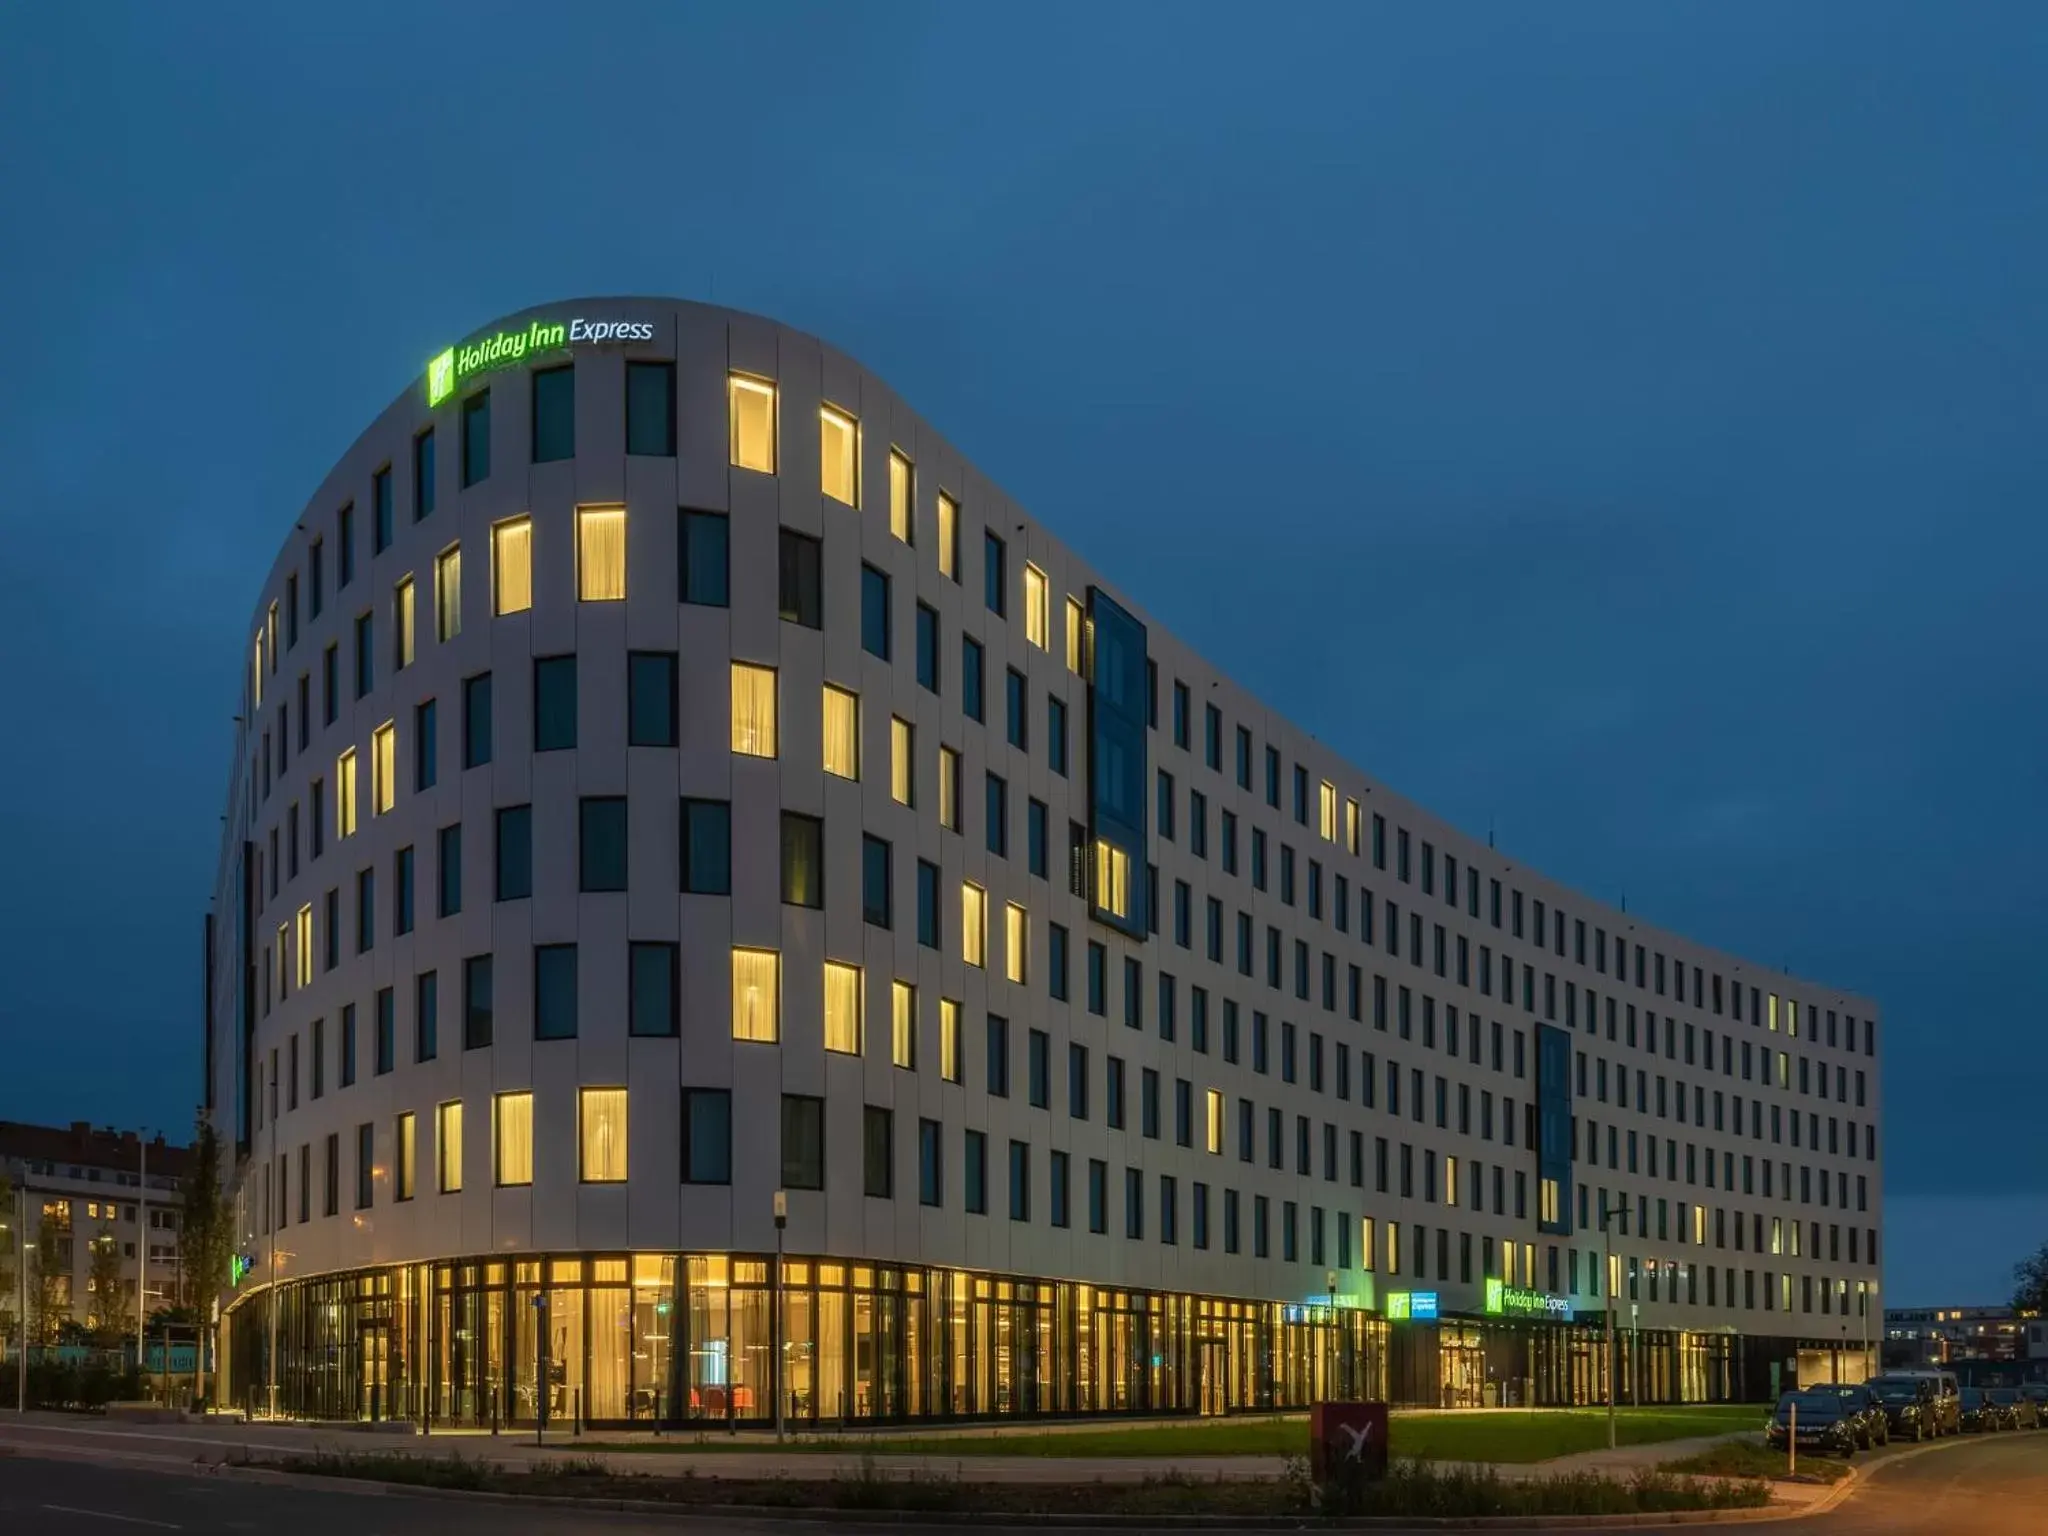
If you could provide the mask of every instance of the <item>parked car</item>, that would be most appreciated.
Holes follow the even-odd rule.
[[[1887,1371],[1867,1384],[1882,1396],[1895,1384],[1903,1383],[1918,1387],[1924,1386],[1932,1409],[1932,1422],[1929,1432],[1932,1436],[1957,1433],[1960,1428],[1960,1410],[1959,1389],[1953,1373],[1931,1370]]]
[[[1810,1390],[1783,1393],[1766,1429],[1766,1443],[1774,1448],[1785,1448],[1788,1438],[1796,1433],[1796,1445],[1799,1450],[1847,1459],[1856,1455],[1860,1442],[1852,1404],[1828,1391]]]
[[[2033,1403],[2036,1411],[2038,1428],[2048,1428],[2048,1383],[2030,1382],[2022,1385],[2018,1390]]]
[[[1963,1432],[1993,1432],[2003,1427],[2004,1419],[2001,1410],[1992,1402],[1984,1389],[1972,1387],[1962,1389],[1959,1396],[1959,1422]]]
[[[2039,1415],[2035,1404],[2018,1387],[1994,1387],[1986,1390],[1986,1396],[2001,1414],[2001,1427],[2012,1429],[2031,1429],[2039,1427]]]
[[[1886,1414],[1889,1435],[1917,1442],[1940,1436],[1942,1428],[1932,1382],[1910,1378],[1879,1377],[1865,1384]]]
[[[1834,1383],[1816,1386],[1807,1390],[1814,1394],[1834,1397],[1842,1406],[1842,1411],[1849,1420],[1860,1446],[1868,1450],[1889,1442],[1889,1419],[1883,1404],[1867,1384]]]

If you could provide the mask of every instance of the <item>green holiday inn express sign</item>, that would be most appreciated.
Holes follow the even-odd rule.
[[[440,404],[472,376],[517,364],[530,357],[582,344],[652,340],[655,326],[649,322],[577,319],[566,322],[536,318],[521,330],[502,331],[447,349],[430,361],[427,370],[427,398],[430,407]]]

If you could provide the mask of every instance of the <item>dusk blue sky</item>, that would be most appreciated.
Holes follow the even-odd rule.
[[[259,581],[327,467],[439,348],[504,312],[559,297],[625,292],[711,298],[812,331],[865,362],[1045,523],[1223,669],[1388,784],[1579,889],[1733,952],[1878,997],[1886,1018],[1890,1302],[2001,1300],[2012,1261],[2048,1237],[2043,984],[2048,981],[2048,601],[2048,176],[2048,6],[1900,4],[916,5],[15,6],[0,24],[0,268],[8,316],[0,392],[0,638],[7,723],[0,764],[0,1117],[188,1126],[199,1087],[200,926],[213,880],[241,661]]]

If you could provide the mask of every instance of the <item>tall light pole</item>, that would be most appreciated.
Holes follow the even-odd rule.
[[[777,1189],[773,1197],[773,1211],[777,1245],[773,1296],[774,1318],[772,1332],[774,1352],[771,1362],[771,1390],[774,1394],[776,1438],[779,1444],[784,1440],[784,1387],[783,1258],[784,1234],[787,1217],[787,1199],[785,1190]]]
[[[273,1421],[277,1416],[277,1350],[279,1274],[278,1266],[276,1202],[271,1199],[269,1181],[276,1177],[277,1095],[277,1066],[273,1052],[269,1084],[268,1114],[270,1135],[270,1151],[264,1187],[265,1221],[269,1237],[269,1267],[267,1381],[268,1414]]]
[[[1607,1373],[1607,1441],[1609,1450],[1617,1445],[1617,1426],[1616,1407],[1618,1364],[1615,1355],[1614,1309],[1619,1299],[1614,1295],[1616,1274],[1613,1262],[1611,1239],[1613,1217],[1618,1214],[1625,1220],[1628,1209],[1626,1200],[1610,1205],[1603,1196],[1600,1203],[1600,1221],[1603,1239],[1603,1283],[1607,1289],[1603,1311]]]
[[[147,1178],[147,1163],[148,1127],[140,1127],[138,1131],[139,1149],[138,1254],[137,1305],[137,1345],[136,1368],[139,1377],[144,1369],[144,1357],[146,1322],[147,1274],[149,1256]]]
[[[27,1255],[26,1242],[28,1203],[26,1181],[17,1186],[17,1281],[18,1297],[17,1412],[25,1415],[28,1338],[27,1287],[26,1282]]]

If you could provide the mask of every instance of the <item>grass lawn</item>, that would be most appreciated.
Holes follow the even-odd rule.
[[[1089,1457],[1184,1457],[1306,1454],[1307,1428],[1305,1417],[1193,1420],[1180,1424],[1042,1431],[1026,1427],[933,1436],[832,1436],[803,1438],[780,1447],[755,1437],[681,1436],[659,1442],[591,1442],[578,1450],[688,1453],[697,1450],[802,1453],[871,1452],[875,1455]],[[1394,1455],[1443,1460],[1530,1462],[1605,1447],[1607,1419],[1603,1410],[1550,1409],[1437,1415],[1395,1413],[1390,1446]],[[1755,1405],[1717,1405],[1627,1409],[1617,1414],[1617,1439],[1626,1446],[1757,1428],[1765,1410]]]

